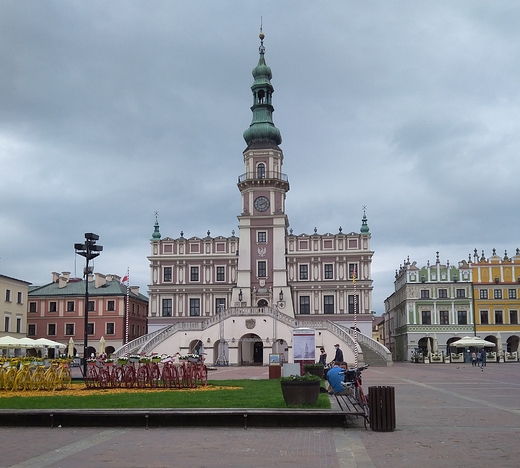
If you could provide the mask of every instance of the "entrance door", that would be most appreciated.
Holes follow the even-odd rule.
[[[256,342],[254,343],[253,356],[253,360],[254,364],[263,364],[263,344],[260,342]]]
[[[268,304],[267,300],[263,299],[262,299],[260,300],[259,300],[257,305],[259,306],[257,307],[267,307],[268,305]]]

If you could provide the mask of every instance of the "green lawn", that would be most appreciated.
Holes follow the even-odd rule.
[[[88,390],[81,391],[82,395],[78,396],[47,392],[42,392],[42,396],[15,396],[7,398],[0,398],[0,409],[100,409],[123,408],[264,408],[268,409],[277,408],[286,408],[278,378],[267,380],[242,380],[210,381],[207,387],[225,387],[210,391],[204,389],[188,391],[169,390],[164,392],[150,391],[131,391],[127,393],[111,393],[90,395]],[[331,407],[327,394],[320,394],[318,404],[309,408],[327,409]],[[236,389],[230,387],[241,387]]]

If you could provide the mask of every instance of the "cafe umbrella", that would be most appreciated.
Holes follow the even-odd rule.
[[[451,347],[462,348],[474,347],[478,348],[495,347],[495,343],[476,337],[466,336],[449,344]]]

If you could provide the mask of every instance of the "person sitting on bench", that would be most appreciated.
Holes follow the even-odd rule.
[[[344,388],[341,384],[344,380],[344,375],[340,373],[348,369],[348,366],[346,362],[335,361],[333,366],[327,373],[326,379],[329,385],[328,389],[328,393],[338,395],[353,395],[353,388]]]

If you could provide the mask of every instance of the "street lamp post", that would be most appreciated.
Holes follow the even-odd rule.
[[[88,335],[88,312],[89,294],[88,289],[89,261],[97,257],[103,249],[101,245],[96,245],[96,241],[99,240],[99,235],[92,233],[85,233],[85,243],[82,244],[78,243],[73,245],[77,255],[78,254],[86,258],[86,265],[84,273],[85,281],[85,298],[84,321],[84,351],[83,374],[86,378],[87,369]]]

